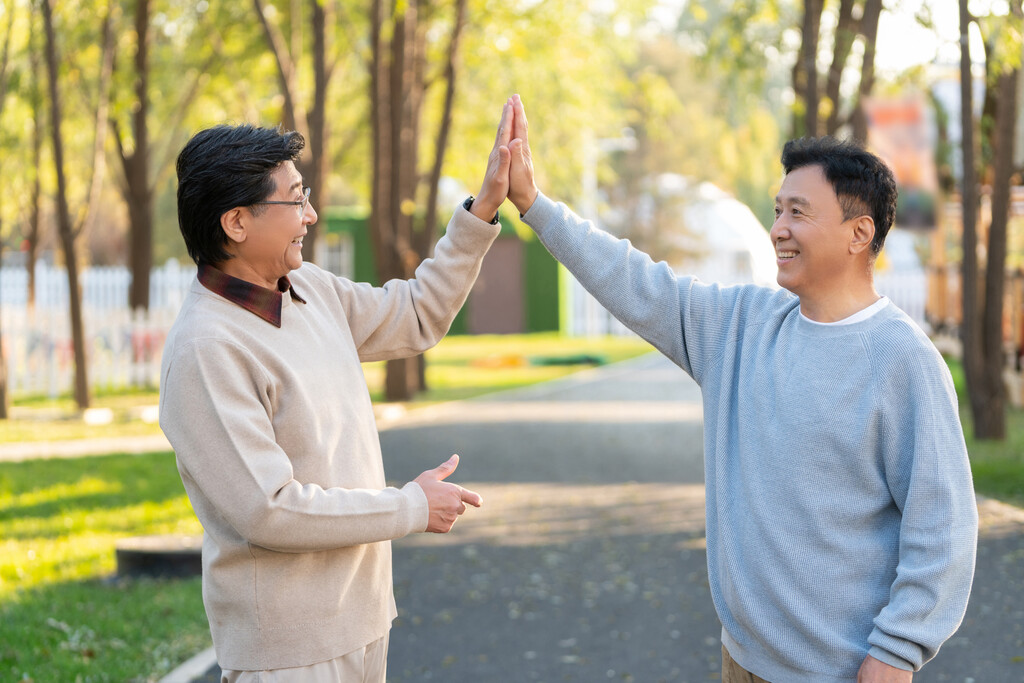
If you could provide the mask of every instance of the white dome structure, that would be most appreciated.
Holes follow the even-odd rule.
[[[747,206],[710,183],[701,183],[692,199],[684,205],[683,214],[687,234],[679,236],[678,246],[689,254],[671,265],[682,275],[696,275],[702,282],[726,284],[753,284],[774,288],[778,288],[776,257],[767,231]]]

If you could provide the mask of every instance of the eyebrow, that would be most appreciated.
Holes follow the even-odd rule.
[[[303,187],[303,183],[302,179],[296,181],[290,186],[288,191],[290,192],[295,190],[296,189],[300,189]]]
[[[806,207],[810,207],[810,201],[804,197],[798,196],[785,198],[787,203]],[[777,195],[775,199],[775,204],[780,204],[784,203],[783,199]]]

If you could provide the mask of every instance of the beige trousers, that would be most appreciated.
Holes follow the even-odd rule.
[[[724,644],[722,650],[722,683],[768,683],[767,681],[747,671],[732,659]]]
[[[314,664],[309,666],[265,671],[222,671],[221,683],[385,683],[387,655],[389,639],[388,635],[369,644],[365,647],[331,660]]]

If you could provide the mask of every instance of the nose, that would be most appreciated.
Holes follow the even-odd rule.
[[[311,202],[307,202],[302,218],[304,225],[312,225],[316,223],[318,219],[318,215],[313,207]]]
[[[770,230],[769,235],[773,245],[789,237],[790,235],[788,227],[785,220],[785,215],[783,214],[777,217]]]

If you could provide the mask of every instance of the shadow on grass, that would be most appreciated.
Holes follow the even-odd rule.
[[[78,515],[94,510],[126,507],[146,503],[161,503],[181,496],[185,493],[176,469],[173,452],[141,455],[122,454],[68,459],[46,459],[0,463],[0,522],[30,518],[42,518],[65,514],[71,511]]]

